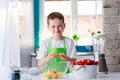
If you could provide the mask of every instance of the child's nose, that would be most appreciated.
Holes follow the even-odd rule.
[[[56,30],[59,30],[59,28],[60,27],[56,26]]]

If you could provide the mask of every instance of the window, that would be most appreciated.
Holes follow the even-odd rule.
[[[71,1],[56,1],[58,0],[54,1],[48,1],[48,0],[44,2],[44,27],[42,27],[43,31],[41,33],[41,37],[44,38],[45,36],[48,37],[45,35],[48,35],[49,37],[48,32],[49,32],[47,28],[47,23],[46,25],[47,21],[46,23],[47,20],[46,19],[49,13],[57,11],[60,12],[64,15],[66,26],[66,28],[63,34],[66,36],[70,36],[69,37],[73,34],[67,34],[68,32],[71,33],[72,28],[70,27],[71,17],[70,19],[71,15]]]
[[[77,1],[77,10],[78,14],[76,15],[78,15],[77,20],[77,32],[80,36],[80,39],[78,43],[80,45],[85,45],[92,44],[90,32],[89,34],[88,30],[89,30],[93,32],[94,30],[94,32],[98,31],[102,31],[102,1],[97,2],[93,0],[92,1],[88,0],[89,1],[85,0],[87,1]]]
[[[52,12],[55,11],[61,12],[64,16],[65,18],[66,28],[64,32],[64,35],[72,38],[72,35],[75,33],[79,35],[80,35],[80,39],[78,43],[78,45],[82,45],[91,44],[91,36],[89,34],[88,30],[95,31],[99,31],[97,30],[101,31],[102,29],[102,2],[103,1],[99,0],[99,2],[97,2],[94,0],[87,0],[89,1],[85,0],[86,1],[80,0],[45,0],[44,3],[44,11],[43,9],[44,17],[44,24],[42,28],[43,29],[40,36],[42,37],[42,39],[46,37],[47,37],[47,36],[49,31],[47,30],[46,19],[47,15]],[[69,33],[71,34],[68,34]]]

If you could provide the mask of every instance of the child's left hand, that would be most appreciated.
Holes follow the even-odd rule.
[[[63,53],[61,53],[56,56],[62,60],[66,61],[70,61],[70,58]]]

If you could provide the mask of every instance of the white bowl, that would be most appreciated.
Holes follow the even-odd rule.
[[[33,75],[37,75],[42,71],[40,69],[36,67],[31,67],[33,68],[25,68],[21,69],[21,72],[24,73]]]
[[[73,74],[75,78],[79,79],[84,78],[84,79],[95,78],[97,73],[97,66],[99,65],[86,65],[85,67],[81,67],[79,70],[80,65],[74,65],[74,67],[72,67],[72,74]],[[74,69],[73,70],[73,68],[74,68]]]

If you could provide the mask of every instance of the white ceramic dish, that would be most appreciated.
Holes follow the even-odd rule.
[[[79,65],[75,65],[73,68],[75,69],[72,69],[72,74],[73,74],[75,78],[79,79],[84,78],[84,79],[95,78],[97,74],[97,66],[99,65],[87,65],[84,67],[78,68],[81,66]]]
[[[37,75],[41,72],[42,72],[39,68],[35,67],[31,67],[33,68],[23,68],[22,67],[21,72],[24,73],[32,75]]]

